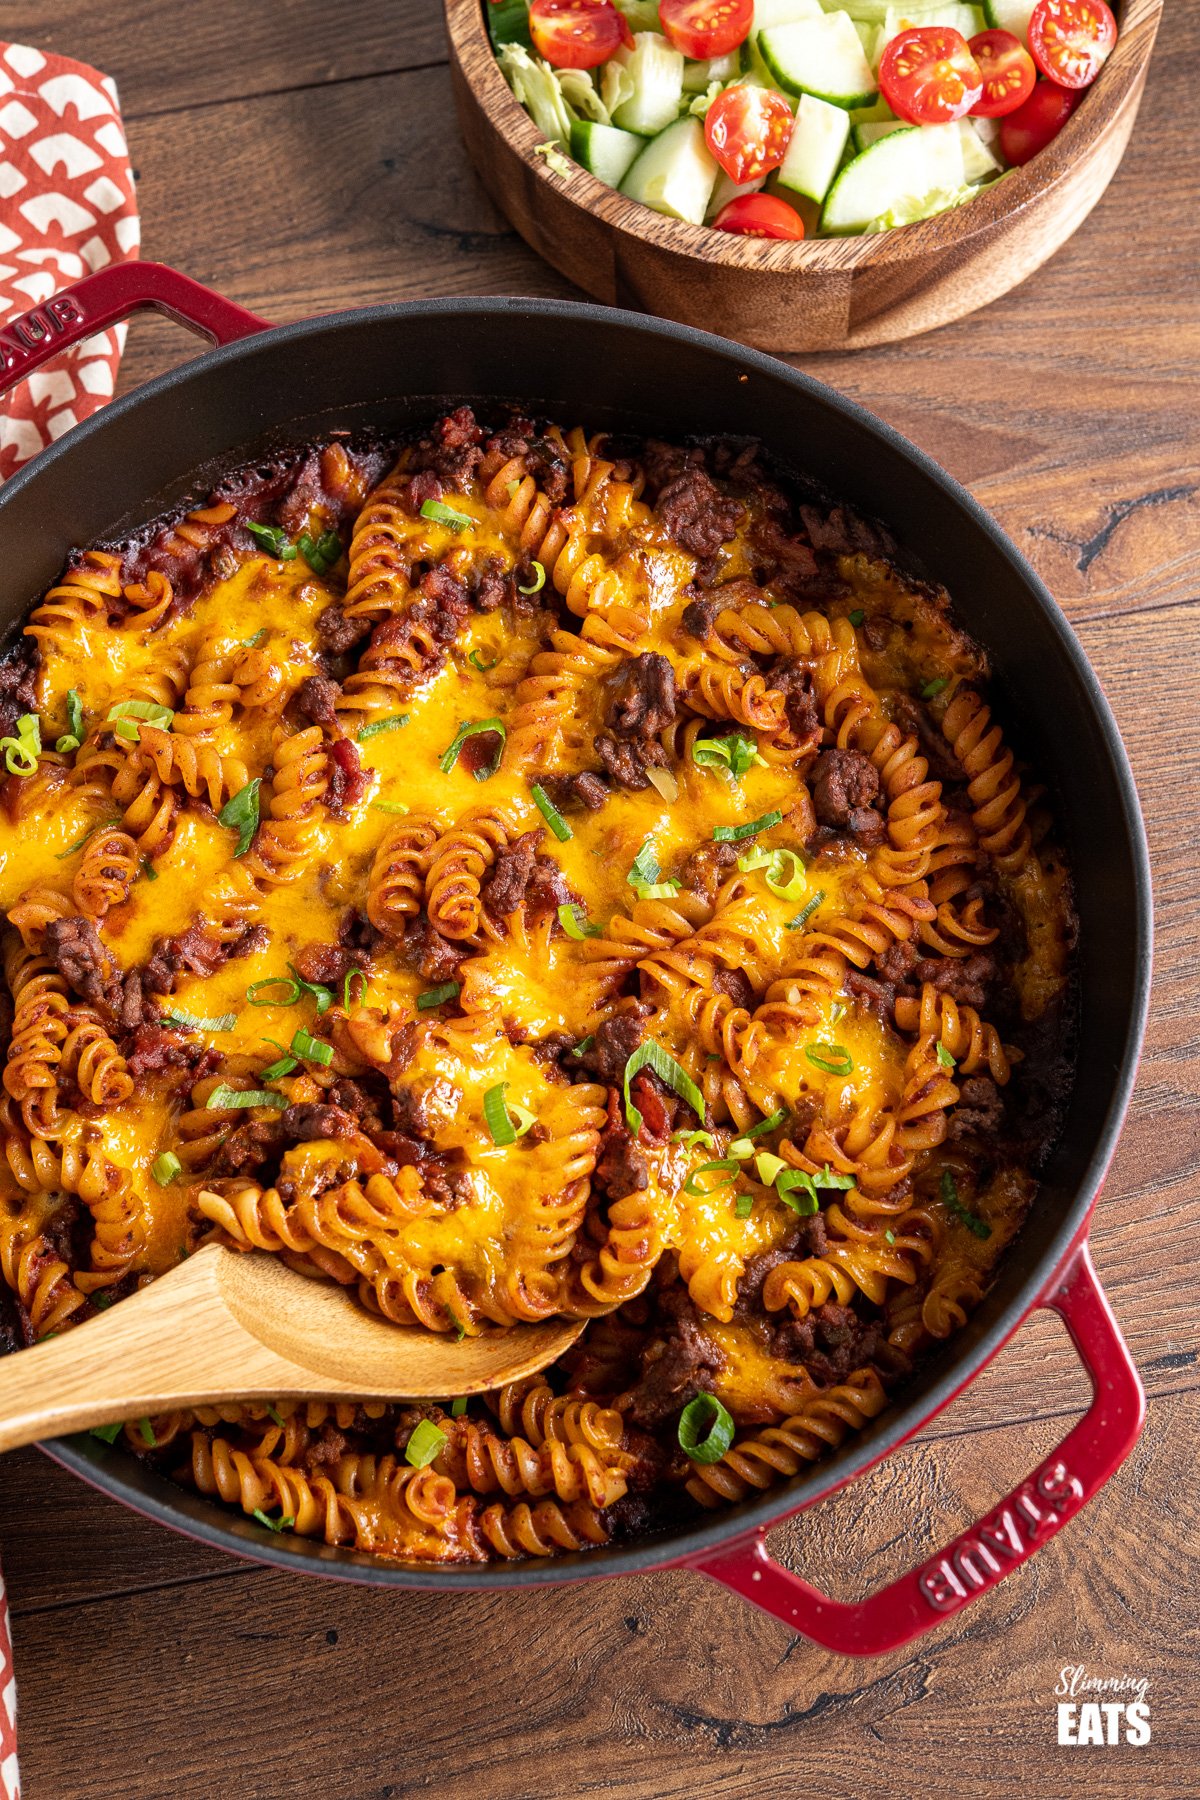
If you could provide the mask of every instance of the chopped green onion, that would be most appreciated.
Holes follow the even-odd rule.
[[[827,1162],[821,1171],[812,1178],[817,1188],[850,1190],[855,1186],[855,1178],[853,1174],[835,1174]]]
[[[123,1429],[123,1424],[120,1420],[112,1423],[91,1428],[90,1434],[111,1446]]]
[[[294,1515],[282,1516],[278,1519],[272,1519],[263,1509],[255,1508],[251,1514],[253,1518],[273,1533],[278,1534],[293,1527],[295,1522]]]
[[[449,1306],[445,1309],[453,1325],[456,1341],[462,1341],[466,1334],[466,1325],[457,1316]]]
[[[420,1421],[414,1429],[405,1448],[405,1459],[413,1468],[423,1468],[434,1460],[447,1442],[447,1434],[426,1418]]]
[[[863,624],[865,617],[865,611],[861,608],[857,608],[849,612],[848,617],[849,621],[853,627],[857,628]]]
[[[739,826],[717,826],[713,832],[713,842],[739,842],[753,837],[761,831],[770,829],[782,823],[782,811],[775,809],[755,820]]]
[[[535,1122],[536,1115],[517,1103],[508,1103],[505,1098],[507,1083],[502,1082],[489,1089],[484,1096],[484,1116],[493,1142],[498,1146],[508,1146],[526,1133]]]
[[[467,1396],[458,1396],[451,1400],[449,1411],[452,1418],[462,1417],[466,1412],[468,1404]]]
[[[70,734],[65,734],[56,740],[55,748],[58,753],[65,754],[72,752],[80,748],[82,740]]]
[[[739,1161],[744,1160],[754,1154],[752,1143],[748,1137],[743,1136],[731,1141],[728,1146],[729,1155]]]
[[[244,527],[259,545],[279,560],[290,561],[296,558],[297,550],[290,542],[285,532],[280,527],[264,525],[253,521],[244,521]]]
[[[710,1131],[702,1129],[682,1130],[672,1133],[671,1141],[682,1143],[686,1149],[690,1149],[700,1145],[707,1148],[713,1148],[715,1141]]]
[[[262,1106],[284,1111],[288,1103],[285,1097],[274,1091],[261,1089],[237,1090],[223,1084],[213,1090],[206,1103],[206,1110],[219,1110],[249,1108]]]
[[[573,940],[580,941],[601,935],[602,929],[600,925],[588,921],[586,914],[578,903],[569,903],[558,906],[557,916],[564,933]]]
[[[805,1046],[805,1056],[816,1067],[827,1073],[840,1076],[848,1075],[853,1071],[854,1065],[853,1058],[844,1046],[834,1043],[823,1042],[813,1046]]]
[[[165,1027],[192,1030],[221,1031],[231,1031],[236,1024],[238,1016],[236,1011],[212,1017],[194,1015],[182,1010],[172,1009],[161,1014],[161,1022]]]
[[[780,1108],[744,1133],[745,1137],[752,1139],[765,1135],[784,1122],[787,1116],[786,1109]]]
[[[70,845],[62,852],[57,854],[56,860],[64,860],[78,851],[95,835],[100,832],[121,824],[123,820],[118,816],[92,827]]]
[[[117,735],[128,741],[139,742],[139,733],[138,726],[133,720],[119,719],[114,722],[114,730]]]
[[[922,698],[931,698],[945,689],[949,684],[949,678],[943,677],[927,681],[921,689]]]
[[[694,1110],[701,1124],[705,1124],[705,1101],[699,1089],[689,1075],[661,1045],[652,1039],[644,1042],[632,1053],[625,1066],[623,1088],[626,1118],[629,1129],[636,1138],[641,1129],[642,1115],[630,1098],[630,1085],[634,1076],[647,1066]]]
[[[522,586],[518,583],[518,592],[527,596],[538,593],[544,586],[546,579],[546,570],[540,561],[534,560],[531,565],[534,572],[534,580],[531,586]]]
[[[159,877],[158,872],[153,866],[149,858],[143,857],[141,860],[141,870],[147,880],[152,881],[156,881]]]
[[[262,777],[255,777],[245,785],[225,803],[218,815],[218,821],[221,825],[238,833],[238,841],[233,853],[235,858],[245,854],[258,828],[259,822],[259,793]]]
[[[541,785],[533,784],[531,788],[532,797],[539,811],[555,837],[561,842],[569,841],[573,835],[571,828],[554,805]]]
[[[442,524],[451,530],[457,532],[471,526],[474,522],[470,516],[454,509],[440,501],[430,499],[423,502],[420,509],[421,516],[429,521]]]
[[[830,1013],[830,1022],[834,1024],[838,1023],[845,1014],[847,1009],[843,1003],[839,1002],[835,1002],[832,1007]]]
[[[349,970],[343,980],[343,1010],[349,1011],[352,1004],[352,985],[356,976],[362,984],[358,1002],[360,1006],[364,1004],[369,985],[367,974],[360,968],[356,967]]]
[[[175,715],[172,709],[160,704],[136,700],[117,703],[111,707],[105,721],[115,723],[117,730],[123,735],[138,738],[137,724],[132,725],[132,734],[125,728],[131,721],[141,721],[163,731],[171,731]]]
[[[571,1052],[575,1057],[582,1057],[585,1053],[595,1041],[594,1034],[587,1034]]]
[[[316,1039],[301,1029],[297,1029],[292,1039],[290,1049],[295,1056],[328,1067],[332,1062],[334,1053],[332,1045]]]
[[[454,738],[440,759],[439,766],[442,773],[449,773],[454,768],[466,739],[476,735],[494,733],[499,736],[499,744],[494,758],[484,767],[473,772],[477,781],[487,780],[497,772],[502,758],[507,734],[503,721],[496,716],[482,721],[467,722],[459,726]]]
[[[894,1231],[890,1229],[885,1230],[884,1237],[889,1244],[894,1244],[896,1240]]]
[[[307,531],[300,534],[296,541],[297,548],[315,575],[322,575],[335,565],[341,556],[342,548],[338,533],[328,528],[315,542]]]
[[[269,636],[268,628],[263,626],[250,637],[240,641],[240,647],[256,648]]]
[[[381,801],[371,802],[372,810],[378,810],[386,814],[405,815],[409,812],[408,806],[402,803]]]
[[[671,879],[665,881],[649,884],[639,884],[636,888],[638,898],[642,900],[651,900],[672,898],[678,890],[680,885],[679,880]]]
[[[718,768],[734,780],[739,780],[753,765],[766,766],[765,760],[758,751],[755,738],[738,733],[719,738],[697,738],[692,744],[692,761],[698,767]]]
[[[661,872],[651,836],[647,837],[639,849],[628,873],[627,880],[630,885],[635,886],[656,882]]]
[[[410,716],[407,712],[382,717],[362,727],[356,735],[356,742],[365,742],[378,735],[396,730],[407,726]]]
[[[278,1059],[260,1072],[260,1079],[268,1081],[278,1079],[295,1071],[299,1065],[296,1058],[284,1051],[284,1046],[272,1038],[266,1037],[261,1039],[282,1053]]]
[[[150,1417],[142,1416],[138,1422],[139,1432],[145,1444],[149,1447],[157,1447],[157,1440]]]
[[[744,1219],[750,1216],[754,1202],[754,1197],[749,1194],[742,1194],[736,1198],[734,1206],[735,1216],[740,1219]]]
[[[99,1310],[107,1310],[113,1303],[112,1295],[101,1291],[97,1291],[91,1296],[93,1305]]]
[[[776,1176],[775,1186],[779,1199],[792,1210],[803,1216],[810,1216],[819,1212],[819,1201],[812,1177],[804,1171],[789,1170]]]
[[[936,1047],[936,1055],[938,1063],[944,1068],[951,1069],[956,1067],[955,1059],[945,1044],[939,1041]]]
[[[67,699],[68,729],[71,735],[81,740],[84,734],[83,723],[83,710],[81,697],[78,691],[72,688],[68,690]]]
[[[792,921],[787,922],[785,929],[792,931],[802,929],[808,920],[826,899],[826,894],[824,890],[818,890]]]
[[[151,1165],[151,1174],[158,1185],[163,1186],[170,1185],[182,1171],[182,1162],[173,1152],[165,1151],[158,1156]]]
[[[329,987],[305,980],[293,964],[289,963],[288,968],[290,973],[295,979],[301,991],[312,996],[315,1002],[318,1016],[323,1015],[334,1003],[334,993]]]
[[[755,1159],[756,1172],[761,1183],[765,1186],[773,1186],[779,1176],[787,1166],[783,1159],[769,1152],[759,1152]]]
[[[265,977],[251,984],[246,991],[246,1000],[252,1005],[260,1007],[275,1006],[287,1007],[296,1004],[301,996],[301,985],[298,979],[294,979],[290,976]],[[274,999],[259,997],[265,989],[281,987],[287,990],[286,997]]]
[[[486,673],[497,667],[501,658],[495,657],[489,662],[483,662],[480,648],[475,648],[470,653],[467,659],[469,664],[479,672]]]
[[[953,1174],[948,1168],[941,1173],[940,1183],[941,1199],[948,1210],[978,1238],[987,1240],[992,1234],[992,1227],[964,1205],[960,1200]]]
[[[283,1416],[274,1405],[268,1404],[266,1410],[268,1415],[275,1424],[281,1429],[285,1428],[286,1422]]]
[[[748,852],[739,857],[737,866],[742,873],[760,869],[764,871],[764,879],[769,890],[779,897],[791,900],[799,900],[806,886],[805,865],[799,854],[792,849],[783,848],[770,851],[759,849]]]
[[[0,747],[5,751],[5,766],[9,774],[26,777],[36,772],[41,751],[40,722],[35,714],[26,714],[17,719],[15,736],[0,737]]]
[[[739,1170],[738,1164],[732,1159],[720,1159],[703,1163],[691,1172],[683,1184],[683,1193],[693,1197],[702,1197],[735,1180]],[[702,1175],[721,1170],[721,1178],[708,1186],[701,1184],[698,1178]]]
[[[707,1391],[702,1391],[682,1410],[678,1424],[678,1443],[691,1460],[703,1463],[714,1463],[720,1460],[733,1442],[735,1427],[731,1415],[716,1397]]]
[[[416,1003],[418,1010],[430,1010],[457,998],[460,992],[460,984],[452,981],[444,983],[424,992],[417,997]]]

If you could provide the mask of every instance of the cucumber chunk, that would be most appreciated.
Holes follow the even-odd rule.
[[[876,94],[877,86],[853,20],[843,11],[768,29],[759,34],[758,47],[764,60],[781,89],[790,94],[806,93],[847,109],[867,105]]]
[[[853,126],[852,137],[856,153],[860,153],[882,138],[906,128],[903,121],[885,121],[866,122]]]
[[[749,37],[754,40],[762,30],[797,21],[821,16],[824,10],[820,0],[755,0],[753,21]]]
[[[1028,49],[1028,26],[1036,0],[983,0],[983,10],[989,27],[1007,30],[1018,37],[1022,44]]]
[[[874,221],[894,211],[913,215],[926,200],[960,190],[964,185],[962,142],[956,122],[939,126],[907,127],[876,141],[846,166],[832,185],[822,213],[822,229],[831,236],[864,232]]]
[[[686,60],[682,81],[684,93],[697,94],[702,93],[715,81],[723,83],[730,81],[740,72],[740,53],[736,50],[723,56],[701,61]]]
[[[742,184],[735,183],[725,171],[721,170],[709,200],[705,216],[709,221],[716,216],[724,206],[734,199],[755,193],[761,190],[767,177],[763,176]]]
[[[618,106],[612,115],[614,126],[649,137],[663,130],[676,118],[682,102],[684,57],[657,32],[636,33],[632,50],[624,46],[617,51],[611,61],[622,65],[632,85],[632,94]]]
[[[633,133],[587,120],[576,120],[571,127],[570,151],[576,161],[600,180],[614,187],[619,187],[631,165],[645,147],[645,140]]]
[[[720,169],[706,147],[703,125],[695,117],[687,116],[676,121],[647,144],[630,167],[620,189],[628,197],[669,216],[695,224],[702,224]]]
[[[977,122],[968,116],[955,121],[960,133],[965,181],[972,184],[980,182],[999,172],[1004,165],[977,131]]]
[[[786,154],[776,176],[777,185],[785,194],[794,193],[819,204],[823,202],[837,172],[850,130],[850,120],[845,109],[808,94],[802,94],[797,108],[796,123]]]

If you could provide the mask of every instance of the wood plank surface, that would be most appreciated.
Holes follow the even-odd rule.
[[[1094,1226],[1094,1255],[1151,1396],[1147,1434],[1107,1490],[1030,1564],[916,1648],[865,1665],[825,1654],[697,1576],[673,1574],[512,1594],[392,1594],[267,1572],[226,1558],[137,1518],[28,1450],[0,1463],[0,1552],[14,1608],[26,1800],[398,1800],[402,1796],[759,1800],[763,1795],[992,1797],[1031,1788],[1060,1797],[1195,1796],[1199,1761],[1195,1446],[1200,1417],[1195,1301],[1200,1215],[1200,979],[1195,951],[1200,759],[1200,231],[1189,120],[1200,75],[1200,6],[1168,5],[1137,131],[1111,191],[1072,241],[1022,288],[971,320],[889,350],[805,359],[804,366],[876,410],[965,481],[1034,562],[1068,612],[1109,693],[1134,763],[1156,870],[1158,937],[1153,1012],[1134,1104]],[[140,186],[145,249],[278,321],[359,303],[439,293],[569,294],[493,212],[457,143],[435,0],[359,0],[350,23],[314,0],[176,7],[27,0],[4,9],[3,34],[89,59],[118,79]],[[1039,1315],[939,1420],[872,1474],[774,1535],[776,1553],[846,1597],[878,1586],[977,1516],[1058,1440],[1087,1400],[1086,1381],[1058,1323]],[[1153,1738],[1146,1748],[1058,1748],[1053,1688],[1068,1663],[1148,1679]],[[127,387],[192,353],[182,329],[142,320],[133,326],[121,381]]]

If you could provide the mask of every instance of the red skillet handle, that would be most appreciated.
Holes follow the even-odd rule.
[[[269,323],[166,265],[135,260],[114,264],[88,276],[0,329],[0,395],[70,346],[125,319],[133,311],[149,307],[168,315],[215,343],[222,345],[268,328]]]
[[[692,1565],[827,1649],[851,1655],[879,1655],[906,1644],[990,1589],[1052,1537],[1111,1477],[1137,1441],[1144,1420],[1145,1401],[1141,1383],[1083,1242],[1055,1287],[1038,1302],[1054,1308],[1063,1318],[1091,1380],[1094,1394],[1089,1410],[1047,1459],[994,1509],[942,1551],[861,1603],[835,1602],[771,1558],[761,1533]]]

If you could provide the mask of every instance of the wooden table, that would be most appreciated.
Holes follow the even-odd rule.
[[[1106,199],[1070,244],[1024,287],[969,321],[895,348],[807,364],[930,450],[992,510],[1064,604],[1116,706],[1145,804],[1157,874],[1158,963],[1148,1044],[1133,1108],[1094,1228],[1094,1255],[1150,1391],[1150,1420],[1140,1446],[1102,1495],[1034,1561],[915,1649],[865,1665],[825,1654],[696,1576],[667,1574],[549,1591],[445,1597],[344,1587],[244,1566],[138,1519],[28,1450],[0,1468],[0,1548],[14,1606],[27,1800],[395,1800],[418,1793],[495,1800],[529,1796],[684,1797],[993,1795],[1194,1796],[1200,1789],[1200,1721],[1196,1706],[1199,1390],[1194,1309],[1200,1158],[1196,825],[1200,810],[1200,237],[1193,107],[1200,78],[1200,5],[1169,6],[1133,146]],[[89,60],[117,78],[140,186],[145,249],[278,321],[359,303],[443,293],[569,293],[504,225],[486,201],[456,139],[436,0],[244,0],[158,7],[147,0],[29,2],[4,8],[3,34]],[[805,1571],[820,1547],[846,1596],[878,1585],[987,1508],[1058,1439],[1086,1399],[1086,1384],[1061,1328],[1035,1318],[959,1402],[881,1469],[777,1534],[776,1549]],[[1153,1740],[1147,1748],[1057,1748],[1053,1691],[1063,1664],[1149,1679]],[[192,351],[182,331],[156,322],[133,326],[123,379],[143,380]]]

